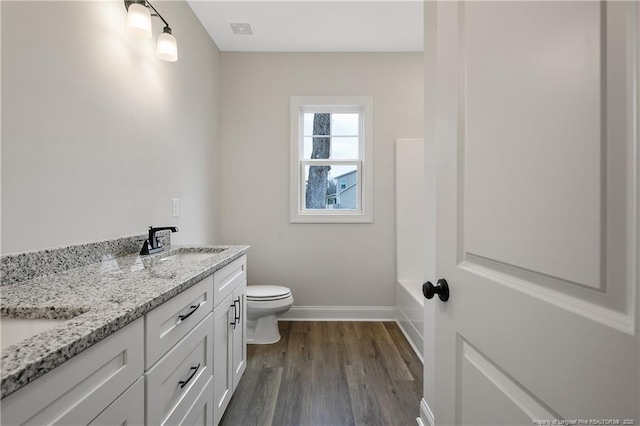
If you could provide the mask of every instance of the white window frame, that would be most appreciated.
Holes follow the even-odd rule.
[[[292,96],[290,102],[290,223],[373,223],[373,98],[369,96]],[[334,113],[347,112],[360,112],[359,147],[360,158],[356,161],[328,159],[310,161],[304,159],[303,116],[305,111]],[[304,208],[305,196],[305,166],[312,162],[316,165],[354,164],[358,166],[358,196],[357,209],[353,210],[331,209],[321,210]]]

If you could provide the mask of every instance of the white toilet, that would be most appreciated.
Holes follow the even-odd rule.
[[[247,316],[247,343],[254,344],[269,344],[278,342],[280,339],[280,335],[277,322],[277,316],[288,311],[293,303],[293,297],[289,288],[281,286],[263,285],[247,286],[246,296]]]

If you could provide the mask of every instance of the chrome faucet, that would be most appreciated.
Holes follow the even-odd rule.
[[[164,230],[169,230],[172,232],[178,232],[178,227],[154,227],[150,226],[149,231],[148,240],[145,241],[142,248],[140,252],[141,255],[147,255],[156,253],[161,252],[163,248],[156,236],[156,232]]]

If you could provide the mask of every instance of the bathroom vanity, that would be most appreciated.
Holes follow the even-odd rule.
[[[97,425],[128,424],[218,424],[246,367],[246,347],[245,306],[247,246],[172,247],[169,243],[162,253],[145,256],[102,248],[101,261],[79,265],[72,254],[82,256],[83,248],[62,248],[43,253],[31,253],[3,256],[2,261],[3,282],[1,301],[2,324],[56,321],[49,328],[31,335],[2,350],[2,423],[7,425],[20,424],[88,424]],[[44,270],[58,264],[58,270],[53,273],[31,270],[39,261],[46,260]]]

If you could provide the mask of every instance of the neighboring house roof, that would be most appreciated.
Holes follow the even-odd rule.
[[[353,170],[353,171],[348,172],[337,176],[332,179],[338,179],[345,176],[352,174],[357,172],[357,170]]]

